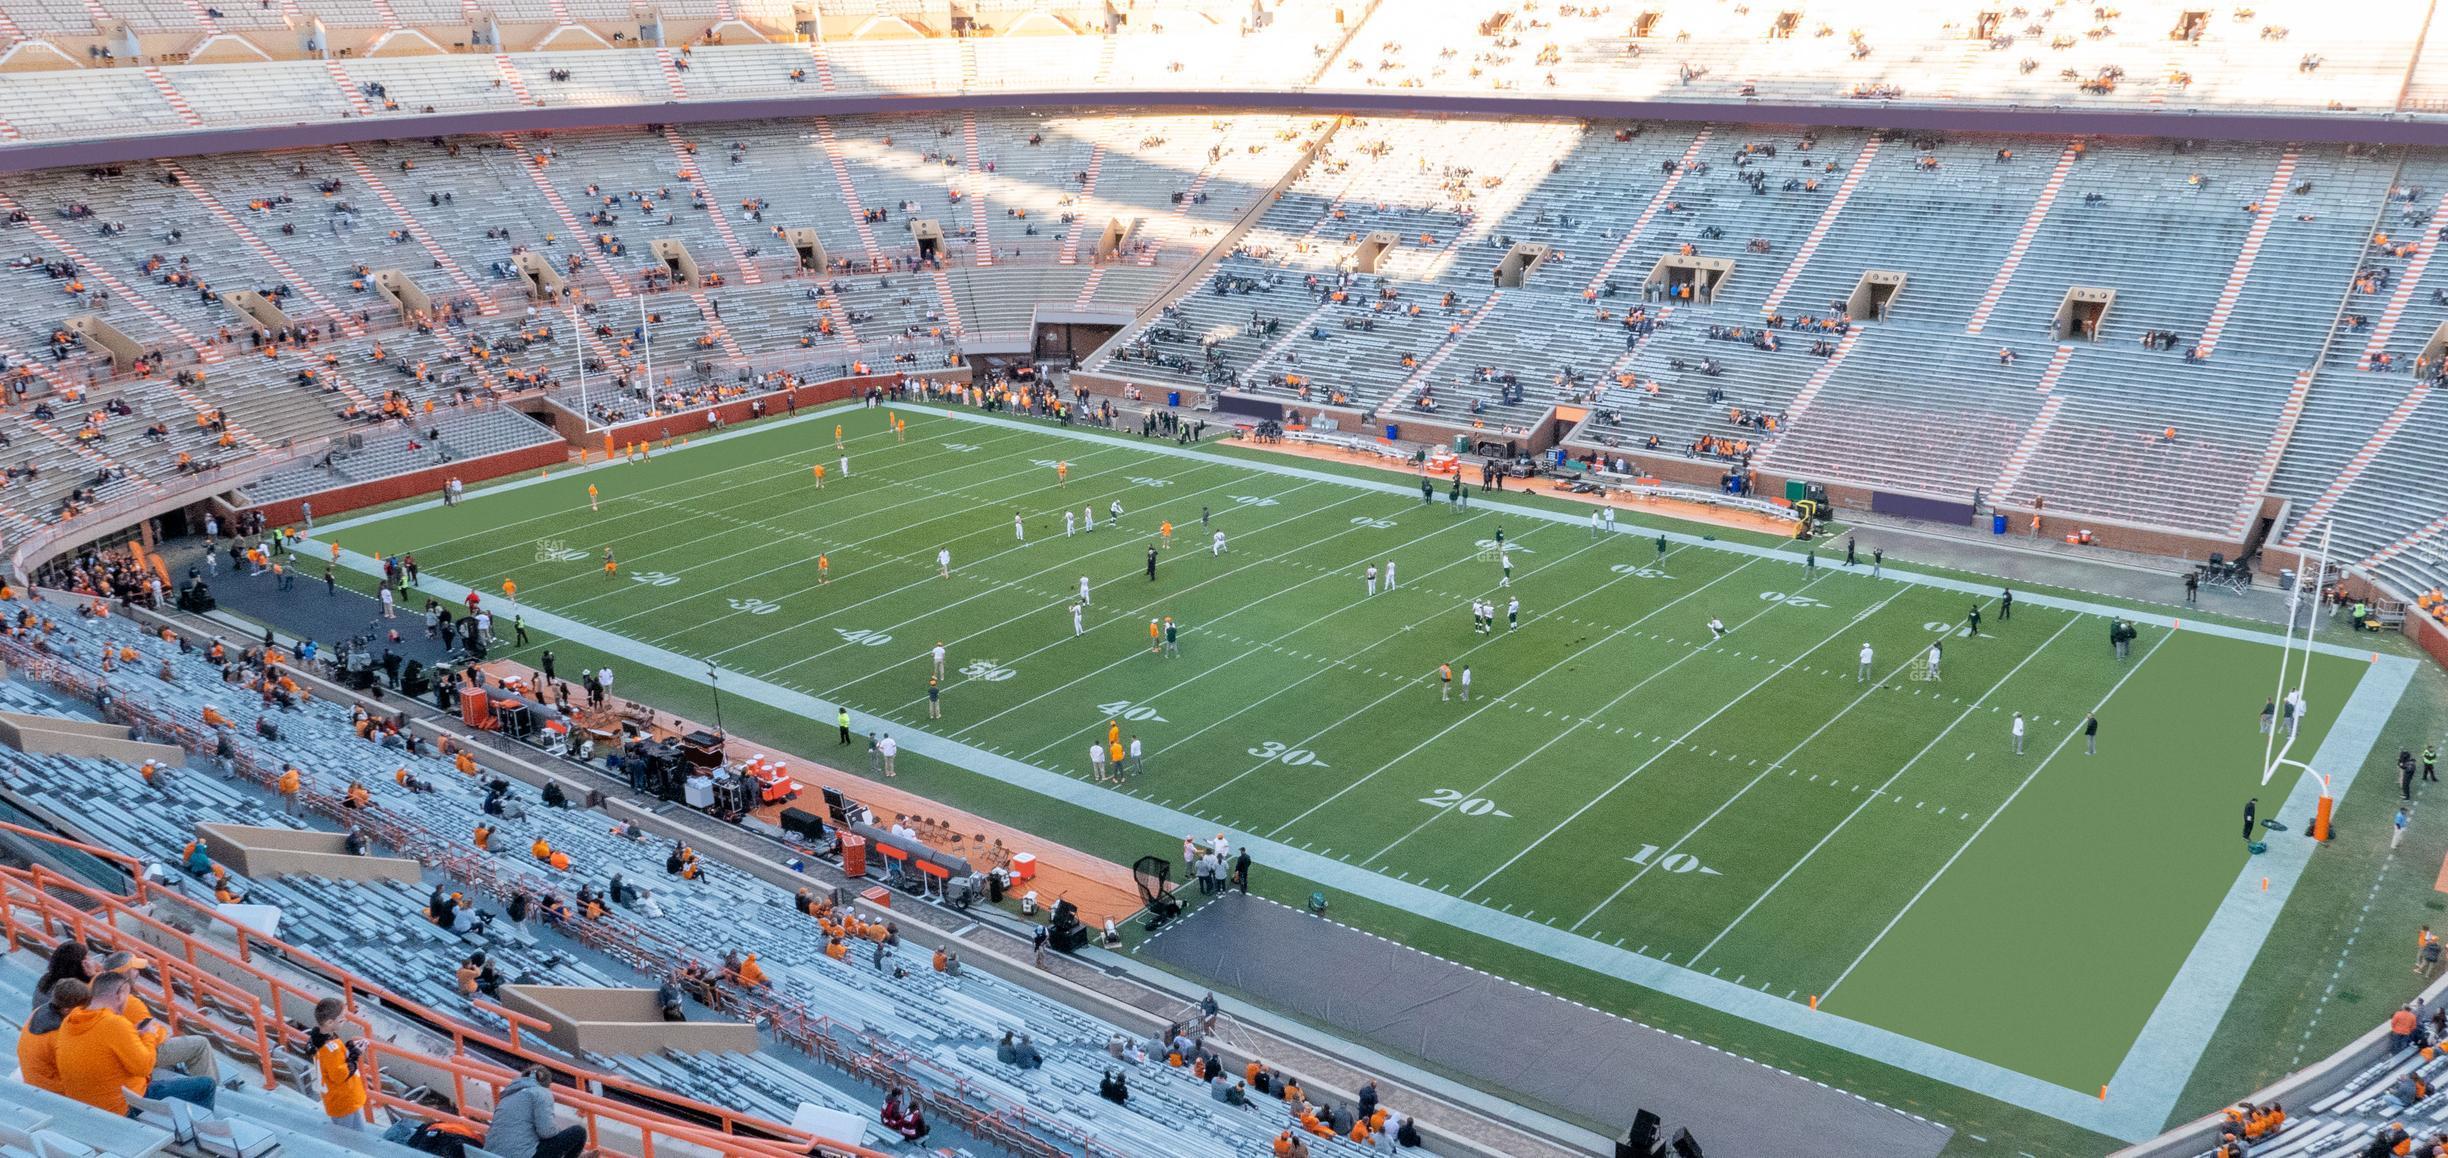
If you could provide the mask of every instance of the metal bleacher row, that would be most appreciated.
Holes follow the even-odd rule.
[[[1517,124],[1497,151],[1465,124],[1373,120],[1350,123],[1206,282],[1113,347],[1104,366],[1133,380],[1228,384],[1248,393],[1323,406],[1331,387],[1374,422],[1439,420],[1512,436],[1564,401],[1592,408],[1567,445],[1654,456],[1686,456],[1702,437],[1752,442],[1780,470],[1962,500],[1981,490],[1994,499],[2160,526],[2228,530],[2297,402],[2290,388],[2321,357],[2324,325],[2347,289],[2397,172],[2399,156],[2340,149],[1871,136],[1725,127]],[[1686,252],[1736,263],[1712,300],[1643,301],[1657,261]],[[1885,316],[1839,334],[1803,319],[1837,319],[1861,274],[1878,269],[1908,276]],[[2060,301],[2075,286],[2116,292],[2095,341],[2051,336]],[[1513,242],[1547,244],[1552,255],[1520,288],[1493,290],[1489,271]],[[1401,247],[1373,276],[1348,272],[1357,242],[1382,229]],[[1523,402],[1506,404],[1482,372],[1516,374]],[[1646,336],[1623,325],[1636,307],[1658,322]],[[1784,317],[1771,350],[1756,338],[1769,315]],[[2150,331],[2176,335],[2172,347],[2145,348]]]
[[[2375,1152],[2375,1139],[2401,1129],[2421,1147],[2448,1131],[2448,1096],[2439,1092],[2439,1083],[2448,1077],[2448,1054],[2408,1046],[2388,1051],[2385,1056],[2353,1072],[2341,1086],[2309,1102],[2286,1107],[2287,1117],[2282,1129],[2252,1143],[2251,1158],[2345,1158]],[[2215,1158],[2216,1150],[2205,1152],[2204,1158]]]
[[[2312,2],[2213,6],[2160,2],[2106,6],[2019,7],[1996,14],[1993,28],[1976,23],[1984,9],[1921,0],[1832,11],[1732,5],[1663,7],[1650,13],[1519,0],[1510,4],[1431,3],[1405,6],[1400,21],[1372,20],[1320,82],[1327,87],[1427,87],[1540,94],[1597,93],[1647,99],[1756,99],[1813,102],[1877,99],[1924,103],[1946,100],[2095,107],[2179,108],[2239,104],[2268,109],[2396,108],[2429,3],[2401,0],[2360,10],[2355,30],[2336,28]],[[2196,11],[2206,17],[2197,30],[2178,36],[2181,19]]]
[[[44,172],[12,179],[4,202],[23,218],[1,225],[0,378],[25,384],[29,403],[0,416],[0,463],[39,468],[0,487],[0,523],[21,529],[98,501],[282,446],[356,431],[400,452],[413,437],[450,459],[550,441],[550,431],[502,412],[452,424],[435,419],[539,390],[576,405],[582,347],[597,398],[631,396],[618,413],[642,415],[657,397],[694,397],[762,370],[839,373],[859,362],[881,370],[943,366],[955,341],[1022,338],[1039,306],[1136,310],[1201,257],[1213,236],[1258,199],[1322,121],[1266,116],[1053,117],[836,118],[820,133],[768,124],[440,142],[382,141],[332,149],[196,157],[103,171]],[[590,305],[576,328],[558,306],[526,304],[514,264],[519,251],[537,251],[573,278]],[[264,293],[314,341],[266,346],[221,295],[237,288]],[[114,377],[109,361],[65,327],[85,314],[99,318],[159,361]],[[649,293],[653,240],[678,239],[717,285]],[[374,289],[372,273],[403,271],[437,304],[410,323]],[[933,218],[951,232],[940,270],[918,269],[909,220]],[[818,276],[795,276],[798,257],[781,235],[813,226],[834,264]],[[354,453],[358,463],[329,476],[338,483],[432,462],[413,453]],[[811,171],[884,216],[871,223],[833,199],[808,197]],[[1127,246],[1099,262],[1094,243],[1108,221],[1126,228]],[[314,476],[295,470],[264,494],[301,495]],[[219,411],[227,432],[196,422]]]
[[[421,919],[432,885],[397,881],[357,882],[301,874],[251,880],[232,872],[232,883],[252,903],[279,907],[282,939],[309,949],[390,990],[477,1025],[506,1031],[500,1019],[461,994],[453,975],[468,954],[482,950],[504,979],[519,984],[635,988],[637,976],[557,935],[499,920],[482,935],[444,929]],[[19,800],[46,815],[71,819],[106,847],[137,857],[163,858],[189,840],[198,822],[281,828],[300,824],[258,795],[200,768],[145,788],[126,766],[103,760],[30,754],[9,770],[3,783]],[[689,1052],[626,1058],[581,1054],[576,1060],[638,1077],[697,1100],[788,1122],[801,1101],[863,1115],[863,1098],[829,1084],[812,1071],[766,1055]]]
[[[461,957],[480,942],[509,976],[551,984],[655,986],[677,965],[665,952],[713,966],[726,949],[757,951],[771,986],[752,994],[732,988],[731,1010],[827,1021],[835,1034],[899,1058],[899,1073],[974,1104],[1008,1108],[1057,1147],[1093,1138],[1102,1152],[1229,1156],[1260,1151],[1292,1121],[1272,1098],[1244,1110],[1213,1100],[1204,1084],[1157,1061],[1131,1067],[1132,1097],[1125,1107],[1096,1097],[1098,1078],[1121,1063],[1106,1048],[1124,1030],[976,967],[946,976],[906,948],[876,969],[863,943],[840,962],[826,957],[824,930],[793,911],[789,892],[718,865],[685,883],[661,871],[670,845],[611,832],[598,812],[551,808],[516,790],[514,815],[489,819],[481,808],[482,779],[460,775],[449,760],[360,740],[339,704],[308,700],[293,710],[270,710],[281,737],[231,736],[262,767],[294,764],[305,771],[307,795],[337,797],[349,782],[365,784],[373,800],[361,823],[404,844],[392,850],[434,866],[425,883],[371,885],[298,877],[243,882],[251,900],[282,906],[284,937],[399,992],[487,1025],[491,1016],[458,996],[451,975]],[[273,826],[306,825],[253,785],[224,780],[201,764],[164,775],[156,787],[110,761],[42,756],[0,772],[0,785],[40,811],[72,820],[106,846],[146,860],[171,858],[201,820]],[[200,651],[185,654],[122,618],[85,620],[54,603],[48,650],[91,676],[101,648],[135,647],[144,658],[105,677],[117,696],[180,719],[199,720],[207,704],[250,720],[253,696],[225,683]],[[770,1045],[760,1054],[583,1059],[713,1104],[752,1109],[785,1121],[800,1100],[853,1110],[872,1097],[841,1073]],[[603,888],[616,872],[650,895],[638,909],[612,909],[600,929],[530,930],[497,919],[480,938],[443,930],[421,919],[432,883],[464,890],[483,909],[498,912],[513,888],[570,899],[581,883]],[[996,1043],[1008,1030],[1032,1036],[1045,1065],[1025,1070],[997,1061]],[[0,706],[59,715],[49,693],[0,681]],[[539,836],[573,861],[564,874],[527,855]],[[1364,1149],[1343,1139],[1311,1138],[1313,1154],[1360,1154]],[[489,854],[474,852],[468,834],[482,821],[497,828]],[[419,794],[394,782],[396,767],[434,787]],[[655,963],[649,974],[621,962]]]
[[[0,488],[0,529],[170,482],[172,472],[354,428],[396,390],[413,415],[543,390],[574,402],[581,358],[624,417],[777,367],[941,364],[951,343],[1017,340],[1038,308],[1142,310],[1228,236],[1231,253],[1091,366],[1142,382],[1221,386],[1316,407],[1337,396],[1366,418],[1524,435],[1564,403],[1590,411],[1567,443],[1583,452],[1753,461],[1785,473],[2213,535],[2242,535],[2266,490],[2294,500],[2290,546],[2333,527],[2365,565],[2427,589],[2447,570],[2429,433],[2441,419],[2413,365],[2447,312],[2424,253],[2448,165],[2429,152],[2169,141],[1946,138],[1742,126],[1193,114],[1053,109],[847,117],[346,146],[18,176],[0,200],[31,219],[1,228],[0,363],[85,396],[40,422],[0,418],[0,462],[43,467]],[[138,126],[781,95],[1120,86],[1426,86],[1470,90],[1845,101],[1862,85],[1881,98],[2252,109],[2417,107],[2448,64],[2404,59],[2422,4],[2385,3],[2350,36],[2305,3],[2217,10],[2175,38],[2185,5],[2008,13],[1991,29],[1922,4],[1771,32],[1776,14],[1722,8],[1641,14],[1437,3],[1354,10],[1289,0],[1252,10],[1191,3],[1137,5],[1117,21],[1052,8],[1005,17],[996,35],[942,36],[923,5],[821,4],[822,43],[775,39],[769,6],[741,6],[716,37],[667,47],[286,60],[0,72],[0,145]],[[209,290],[262,289],[324,338],[264,359]],[[567,271],[595,307],[578,332],[518,304],[511,262],[524,249]],[[154,375],[89,384],[97,356],[60,327],[87,312],[166,356]],[[393,326],[362,272],[391,267],[466,310],[422,332]],[[1737,266],[1712,300],[1642,302],[1651,267],[1684,248]],[[88,7],[5,0],[18,37],[74,47],[113,23]],[[677,240],[726,284],[637,303],[658,239]],[[1820,326],[1868,269],[1908,275],[1887,316],[1840,336]],[[2050,332],[2065,291],[2082,285],[2118,295],[2094,343]],[[1517,241],[1550,247],[1525,285],[1496,291],[1486,272]],[[1357,240],[1382,229],[1400,240],[1375,275],[1344,274]],[[185,28],[186,7],[97,5],[145,30]],[[784,233],[813,227],[836,267],[804,278]],[[943,227],[942,269],[915,268],[914,217]],[[1326,133],[1326,151],[1270,204],[1264,194]],[[508,24],[556,24],[555,8],[499,10]],[[666,11],[712,31],[723,5]],[[368,24],[362,10],[306,6],[334,23]],[[1772,308],[1787,321],[1768,350],[1755,332]],[[1124,227],[1116,253],[1095,252],[1109,222]],[[193,425],[218,408],[235,437]],[[226,32],[279,24],[246,12]]]
[[[2131,5],[2010,10],[1982,24],[1979,11],[1922,0],[1835,13],[1713,5],[1628,12],[1604,6],[1433,0],[1363,6],[1294,0],[1240,6],[1198,2],[1007,9],[959,37],[926,4],[820,4],[811,22],[779,3],[659,5],[661,43],[648,39],[625,5],[531,1],[487,6],[477,19],[440,0],[210,7],[173,0],[8,0],[0,5],[0,46],[35,45],[28,67],[81,68],[117,79],[100,86],[171,116],[168,90],[206,124],[394,114],[512,104],[589,104],[835,92],[948,93],[1092,88],[1171,89],[1413,88],[1648,99],[1931,102],[1949,100],[2134,109],[2235,107],[2296,111],[2448,109],[2448,60],[2417,50],[2429,3],[2403,0],[2364,6],[2350,31],[2309,0],[2209,8],[2170,0]],[[41,114],[20,123],[10,77],[0,81],[0,115],[31,139],[56,128]],[[422,70],[399,66],[412,54],[440,54],[447,66]],[[142,124],[91,118],[98,132],[156,131]],[[384,100],[351,89],[370,80],[393,89]],[[157,83],[127,64],[171,66]],[[249,104],[248,93],[293,102]]]

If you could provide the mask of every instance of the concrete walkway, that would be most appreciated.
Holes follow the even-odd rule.
[[[1323,885],[1824,1044],[2121,1139],[2145,1138],[2161,1129],[2233,992],[2224,961],[2248,962],[2257,953],[2300,866],[2249,865],[2215,918],[2196,955],[2172,986],[2118,1077],[2118,1096],[2112,1103],[1972,1057],[1745,987],[1292,846],[1242,835],[1238,840],[1265,864]],[[854,730],[897,731],[905,751],[1048,797],[1080,804],[1155,833],[1206,831],[1216,821],[1101,788],[992,751],[852,712]],[[2317,763],[2326,768],[2359,768],[2415,662],[2324,638],[2312,650],[2373,662],[2378,679],[2365,679],[2326,738]],[[532,610],[528,621],[539,630],[698,682],[711,682],[700,660],[549,613]],[[1151,457],[1219,460],[1212,451],[952,408],[903,406],[904,410],[1098,445],[1132,447]],[[2276,644],[2280,640],[2268,632],[2060,595],[2034,593],[2017,600],[2093,616],[2125,615],[2139,624]],[[834,705],[744,672],[723,670],[723,690],[814,719],[830,719]],[[1418,491],[1407,479],[1369,478],[1235,456],[1229,462],[1280,477],[1411,497]],[[1798,567],[1795,545],[1761,546],[1625,523],[1624,532]],[[1995,593],[1990,583],[1890,565],[1885,581],[1983,596]],[[1473,495],[1474,505],[1528,521],[1584,527],[1586,515]],[[427,571],[422,587],[445,598],[462,598],[467,589]],[[373,559],[343,551],[343,565],[378,574]],[[2244,883],[2267,872],[2272,890],[2255,899]],[[397,512],[386,512],[325,527],[332,533]],[[781,421],[813,422],[842,407]],[[699,447],[747,432],[731,432],[699,440]],[[2289,799],[2288,816],[2308,802]]]

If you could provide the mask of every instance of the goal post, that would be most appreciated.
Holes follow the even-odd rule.
[[[2292,749],[2301,725],[2305,707],[2302,692],[2308,680],[2313,640],[2319,620],[2321,597],[2329,578],[2329,531],[2325,526],[2319,552],[2311,558],[2312,568],[2285,592],[2286,618],[2271,701],[2276,705],[2265,745],[2261,785],[2268,786],[2282,768],[2293,767],[2320,778],[2322,794],[2310,832],[2317,839],[2326,840],[2334,804],[2327,781],[2307,760],[2293,757]],[[2307,577],[2312,598],[2304,598]]]

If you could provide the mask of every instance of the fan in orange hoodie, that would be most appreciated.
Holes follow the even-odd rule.
[[[28,1084],[55,1094],[64,1092],[56,1054],[59,1032],[66,1017],[87,1004],[91,992],[85,982],[72,978],[63,978],[53,983],[48,1000],[38,1006],[21,1031],[17,1048],[23,1078]]]
[[[54,1049],[65,1095],[113,1114],[127,1114],[126,1094],[133,1092],[156,1098],[177,1098],[211,1109],[217,1090],[211,1078],[155,1071],[156,1049],[169,1033],[166,1026],[148,1017],[142,1025],[131,1022],[123,1012],[133,994],[125,974],[106,974],[96,979],[88,1005],[66,1015]]]

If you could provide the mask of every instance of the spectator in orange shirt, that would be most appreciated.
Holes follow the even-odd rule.
[[[331,997],[320,1000],[314,1010],[315,1025],[308,1037],[308,1052],[314,1057],[320,1082],[323,1108],[335,1126],[360,1131],[367,1129],[363,1111],[367,1101],[367,1088],[360,1067],[364,1046],[362,1040],[343,1040],[339,1034],[347,1003],[342,998]]]

